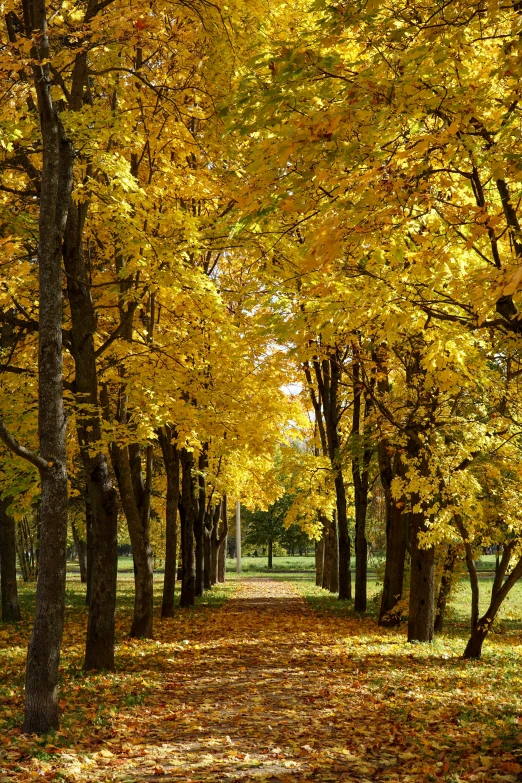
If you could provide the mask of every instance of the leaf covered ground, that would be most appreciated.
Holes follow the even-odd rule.
[[[337,781],[403,783],[476,781],[513,783],[521,779],[522,715],[522,643],[517,635],[491,641],[481,662],[462,661],[462,638],[443,638],[431,646],[407,645],[403,631],[382,632],[372,620],[359,620],[314,610],[292,583],[255,578],[227,585],[228,602],[221,591],[210,603],[157,624],[154,642],[124,640],[122,627],[115,674],[83,675],[80,664],[86,612],[78,608],[69,612],[62,665],[63,722],[61,733],[41,739],[20,734],[22,671],[28,625],[0,630],[1,654],[0,729],[0,783],[61,780],[71,783],[143,783],[156,780],[177,782],[268,781],[287,783]]]

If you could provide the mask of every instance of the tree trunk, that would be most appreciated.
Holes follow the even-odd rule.
[[[194,545],[194,524],[195,514],[194,481],[192,473],[194,458],[193,453],[184,448],[180,452],[180,459],[182,471],[181,492],[179,507],[181,524],[182,545],[182,583],[180,601],[180,607],[186,607],[193,606],[195,601]]]
[[[71,350],[75,365],[74,391],[77,406],[76,421],[79,447],[87,482],[87,491],[91,508],[91,524],[89,577],[87,594],[89,609],[84,668],[88,670],[114,669],[114,647],[117,570],[117,536],[118,498],[110,476],[107,456],[99,447],[102,437],[94,334],[96,330],[96,314],[83,252],[83,231],[88,208],[88,202],[78,204],[72,203],[68,215],[63,252],[64,263],[67,276],[67,295],[71,312],[72,330]],[[73,80],[78,83],[73,109],[79,110],[82,106],[81,96],[86,75],[86,62],[83,56],[77,60]]]
[[[217,543],[218,539],[217,532],[221,511],[221,503],[218,503],[214,508],[213,512],[206,514],[204,534],[204,586],[205,590],[211,589],[217,576]],[[216,544],[214,547],[214,531],[216,531]]]
[[[434,624],[434,575],[435,553],[434,547],[422,548],[419,544],[419,534],[426,532],[427,528],[423,512],[412,512],[411,575],[408,626],[408,641],[431,642],[433,638]],[[411,500],[413,506],[415,501]]]
[[[268,543],[268,569],[273,569],[273,542],[271,538]]]
[[[152,482],[152,468],[153,448],[150,444],[146,450],[146,475],[143,479],[140,447],[137,443],[126,446],[113,446],[114,465],[120,491],[121,500],[128,526],[135,567],[135,588],[134,611],[130,634],[131,638],[152,638],[153,630],[153,560],[150,539],[150,498]]]
[[[223,497],[221,509],[221,526],[219,538],[218,561],[218,583],[224,583],[226,579],[226,556],[227,548],[228,526],[228,517],[227,496],[226,493]]]
[[[51,94],[50,43],[47,28],[47,12],[45,0],[34,0],[24,15],[27,39],[31,42],[31,58],[41,131],[42,165],[39,210],[38,270],[39,274],[38,377],[38,428],[40,455],[30,452],[13,439],[0,421],[1,437],[10,448],[39,469],[41,482],[41,528],[39,574],[36,593],[35,619],[27,656],[26,675],[24,733],[41,733],[58,728],[58,669],[63,628],[65,597],[68,489],[66,459],[66,416],[63,403],[62,316],[63,312],[61,255],[64,232],[72,186],[74,159],[74,150],[67,136]]]
[[[86,543],[80,536],[73,521],[71,524],[73,538],[78,558],[80,574],[80,580],[82,584],[87,584],[87,570],[86,547]]]
[[[170,617],[174,616],[175,598],[175,588],[177,565],[177,516],[180,491],[179,484],[180,475],[178,450],[173,440],[173,433],[171,428],[167,425],[157,431],[163,458],[167,482],[166,513],[166,539],[164,577],[161,617]]]
[[[501,582],[507,570],[511,556],[512,547],[505,547],[504,551],[509,550],[508,558],[504,558],[504,553],[499,565],[499,571],[504,571],[498,583],[496,577],[492,590],[492,595],[489,607],[485,613],[476,623],[472,631],[464,653],[464,658],[480,658],[482,650],[483,643],[493,624],[502,603],[514,585],[522,576],[522,558],[520,558],[511,572],[503,584]]]
[[[458,547],[454,545],[450,544],[447,549],[437,601],[434,629],[435,633],[441,633],[443,629],[444,619],[447,601],[449,596],[453,580],[454,569],[458,556]]]
[[[18,600],[16,566],[16,524],[14,519],[7,511],[7,502],[0,498],[0,567],[2,622],[17,622],[22,619]]]
[[[368,549],[366,537],[366,521],[368,501],[369,473],[372,451],[369,442],[367,429],[361,434],[361,396],[363,388],[360,383],[360,368],[354,350],[354,359],[352,364],[353,388],[352,447],[355,453],[352,462],[352,473],[354,485],[355,520],[355,546],[356,568],[354,609],[358,612],[365,613],[367,606],[367,567]],[[367,422],[371,407],[370,399],[365,400],[364,421]]]
[[[88,490],[86,487],[85,506],[86,540],[86,574],[87,578],[86,597],[85,601],[87,606],[90,607],[92,587],[92,571],[93,553],[92,549],[93,529],[92,510]]]
[[[323,574],[324,566],[325,546],[325,542],[324,521],[323,522],[323,532],[320,540],[315,543],[315,559],[316,581],[316,586],[322,587]]]
[[[198,499],[194,522],[195,552],[195,596],[202,596],[204,591],[204,533],[206,506],[206,486],[205,471],[207,467],[207,454],[208,444],[204,444],[198,460]]]
[[[385,497],[386,521],[386,540],[387,544],[384,580],[378,625],[390,627],[400,624],[400,613],[397,608],[402,596],[406,555],[409,529],[410,517],[409,513],[403,511],[403,503],[392,498],[391,485],[394,476],[404,476],[404,466],[399,454],[395,455],[393,462],[388,450],[388,444],[381,441],[378,446],[379,466],[381,481]]]

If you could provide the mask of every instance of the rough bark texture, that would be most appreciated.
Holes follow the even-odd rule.
[[[177,564],[177,518],[180,489],[179,484],[180,480],[179,459],[178,451],[173,439],[173,431],[168,425],[158,429],[158,438],[162,453],[167,481],[166,512],[166,540],[164,577],[161,617],[172,617],[174,613],[175,601],[175,588]]]
[[[409,513],[405,513],[401,504],[393,499],[391,491],[391,483],[394,477],[403,475],[404,467],[398,453],[391,459],[387,442],[381,441],[378,447],[379,466],[381,482],[385,497],[386,519],[386,540],[387,544],[384,580],[379,619],[379,625],[389,627],[398,625],[400,621],[400,614],[396,609],[402,597],[405,563],[409,530],[410,517]]]
[[[32,39],[31,59],[39,112],[43,161],[41,178],[38,255],[39,277],[39,335],[38,358],[39,392],[38,424],[40,452],[41,502],[40,508],[41,526],[39,576],[37,584],[34,626],[28,650],[26,674],[24,733],[44,733],[58,727],[58,669],[63,628],[65,597],[67,518],[66,419],[63,401],[62,368],[62,245],[72,185],[74,153],[71,143],[67,137],[51,94],[51,76],[49,62],[51,51],[47,29],[46,0],[35,0],[25,9],[24,20],[40,33]],[[25,29],[26,35],[31,38],[34,29]]]
[[[436,606],[434,632],[441,633],[443,629],[446,606],[452,585],[454,570],[458,557],[458,547],[454,545],[450,544],[447,549]]]
[[[207,452],[208,446],[205,444],[198,460],[198,490],[196,512],[194,518],[195,558],[195,596],[202,596],[204,591],[204,535],[206,504],[206,488],[205,471],[207,467]]]
[[[206,514],[204,536],[204,584],[205,590],[209,590],[217,579],[218,532],[219,523],[221,512],[221,503],[217,503],[212,512]]]
[[[75,398],[78,408],[76,417],[78,440],[87,483],[87,491],[91,508],[91,535],[89,545],[89,569],[88,596],[89,614],[84,667],[88,670],[113,669],[117,570],[117,533],[118,499],[110,476],[107,456],[99,447],[102,437],[95,347],[96,315],[83,252],[83,231],[88,205],[72,203],[68,215],[63,252],[64,263],[67,274],[67,293],[71,315],[71,350],[75,364]],[[76,108],[81,109],[86,62],[84,58],[78,58],[76,68],[82,73],[75,73],[72,98]]]
[[[134,611],[130,634],[133,638],[151,638],[153,633],[153,561],[150,537],[150,498],[152,482],[152,468],[153,448],[150,444],[146,449],[145,461],[146,463],[145,476],[143,476],[141,450],[137,443],[129,446],[113,446],[113,461],[120,491],[121,500],[128,526],[132,548],[135,568],[135,590]]]
[[[365,612],[367,607],[367,568],[368,548],[366,536],[366,521],[368,502],[369,478],[369,471],[372,454],[367,431],[361,433],[361,397],[363,389],[359,378],[360,370],[358,361],[354,358],[352,370],[353,376],[353,407],[352,430],[352,447],[354,451],[354,456],[352,460],[352,474],[354,485],[355,522],[355,550],[356,564],[354,609],[358,612]],[[370,402],[368,398],[365,403],[364,420],[367,421],[370,410]]]
[[[92,583],[93,540],[93,524],[91,502],[90,502],[88,490],[86,488],[85,503],[86,538],[86,567],[87,577],[86,600],[86,605],[90,606]]]
[[[180,601],[180,607],[188,607],[194,605],[195,595],[194,548],[194,525],[195,513],[194,480],[192,473],[194,462],[194,454],[183,447],[180,452],[180,459],[182,471],[181,492],[179,506],[181,526],[182,546],[182,583]]]
[[[434,626],[434,579],[435,551],[433,545],[427,548],[420,546],[419,535],[427,530],[425,517],[422,512],[412,513],[411,574],[408,625],[408,641],[431,642],[433,638]]]
[[[14,519],[7,511],[7,502],[0,498],[0,570],[1,592],[1,607],[2,613],[1,618],[3,622],[16,622],[21,619],[21,615],[18,598],[16,568],[16,524]]]

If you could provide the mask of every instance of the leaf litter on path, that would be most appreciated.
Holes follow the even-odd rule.
[[[198,609],[157,624],[155,641],[126,640],[118,649],[118,672],[86,676],[77,671],[81,661],[80,644],[65,649],[64,662],[70,665],[61,691],[65,709],[62,731],[52,738],[27,737],[5,724],[0,753],[0,783],[20,783],[33,780],[60,780],[72,783],[144,783],[157,780],[175,783],[253,782],[296,783],[303,781],[361,783],[487,782],[514,783],[522,778],[517,752],[522,736],[520,686],[521,646],[511,644],[478,663],[463,662],[458,656],[461,647],[449,641],[430,646],[407,644],[402,633],[378,629],[373,621],[333,617],[315,612],[290,583],[264,579],[237,581],[230,599],[220,609]],[[14,716],[20,713],[20,697],[11,685],[8,696],[4,686],[2,699]],[[7,667],[23,666],[22,647],[18,647]]]

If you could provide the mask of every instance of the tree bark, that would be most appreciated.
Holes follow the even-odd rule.
[[[227,548],[228,526],[228,518],[227,495],[224,494],[221,509],[221,526],[219,538],[218,553],[218,572],[217,574],[219,583],[224,583],[226,579],[226,556]]]
[[[206,506],[206,486],[205,471],[207,467],[207,453],[208,445],[204,444],[198,460],[198,499],[194,521],[195,553],[195,596],[202,596],[204,591],[204,533]]]
[[[425,514],[421,511],[411,513],[412,521],[411,572],[408,626],[408,641],[431,642],[433,638],[434,626],[434,577],[435,551],[433,546],[425,548],[420,546],[419,534],[427,531]],[[411,500],[413,506],[415,501]]]
[[[14,519],[7,511],[7,502],[0,498],[0,570],[2,621],[10,623],[21,621],[21,615],[18,598],[16,568],[16,524]]]
[[[272,570],[273,568],[273,543],[272,539],[269,539],[268,546],[268,569]]]
[[[195,515],[194,478],[192,474],[194,462],[194,454],[183,447],[180,451],[180,459],[182,472],[181,491],[179,506],[181,524],[182,546],[182,583],[180,601],[180,607],[189,607],[194,605],[195,599],[194,547],[194,523]]]
[[[121,500],[127,521],[132,548],[135,567],[135,588],[134,611],[130,634],[134,638],[152,638],[153,632],[153,560],[150,539],[150,497],[152,485],[152,471],[153,447],[149,444],[146,449],[146,470],[144,479],[142,468],[142,461],[139,444],[132,444],[128,446],[113,445],[114,464],[119,487]]]
[[[166,539],[164,577],[161,617],[170,617],[174,616],[175,598],[175,588],[177,565],[177,518],[180,490],[179,483],[180,477],[178,449],[173,441],[173,430],[166,425],[158,430],[158,438],[162,452],[167,482],[166,511]]]
[[[66,417],[63,402],[62,311],[62,245],[73,180],[74,152],[52,98],[50,64],[51,49],[47,28],[47,12],[45,0],[34,0],[24,15],[39,35],[32,38],[31,57],[39,114],[43,157],[40,194],[38,258],[39,276],[38,381],[39,385],[38,425],[40,456],[32,462],[39,468],[41,481],[41,528],[39,574],[36,593],[35,619],[27,656],[26,675],[24,733],[41,733],[58,728],[58,670],[64,618],[65,598],[68,488],[66,461]],[[30,40],[34,29],[26,29],[26,35]]]
[[[75,377],[74,386],[77,409],[76,420],[79,448],[85,472],[91,513],[88,595],[89,614],[84,665],[85,670],[112,670],[114,666],[114,648],[117,569],[117,536],[118,498],[110,476],[107,457],[101,447],[102,435],[94,335],[96,331],[96,314],[83,252],[83,231],[89,203],[71,203],[66,226],[63,256],[67,279],[67,294],[71,315],[71,351],[75,364]],[[75,66],[73,93],[76,97],[74,108],[80,110],[86,64],[85,57],[80,57]]]
[[[511,556],[512,547],[507,546],[504,550],[509,549],[509,554],[504,561],[504,553],[498,570],[504,570],[499,582],[495,579],[492,591],[492,595],[489,607],[485,613],[476,623],[472,630],[471,635],[466,647],[463,657],[467,659],[474,658],[480,658],[484,641],[491,628],[499,610],[504,600],[514,585],[522,576],[522,558],[520,558],[507,578],[502,585],[502,580],[507,570]]]
[[[93,524],[91,503],[89,497],[88,489],[86,489],[85,504],[86,543],[86,572],[87,578],[86,597],[85,601],[87,606],[89,607],[91,602],[92,582],[93,542],[92,544],[93,534]]]
[[[360,372],[359,361],[354,357],[352,367],[353,385],[352,447],[354,451],[354,456],[352,460],[352,473],[354,485],[355,520],[355,548],[356,566],[354,610],[361,613],[365,612],[367,607],[367,569],[368,549],[366,537],[366,521],[368,501],[369,481],[369,472],[372,450],[369,444],[368,434],[365,430],[361,438],[361,396],[363,388],[359,378]],[[368,397],[365,402],[364,419],[366,423],[370,412],[370,401]]]
[[[378,446],[378,452],[380,476],[385,498],[386,520],[386,557],[382,596],[379,617],[379,625],[389,627],[400,625],[400,614],[397,608],[402,596],[406,554],[409,531],[410,517],[409,513],[404,511],[404,505],[402,501],[397,501],[392,497],[391,484],[394,476],[404,476],[404,466],[399,454],[395,454],[393,461],[390,455],[388,445],[385,441],[381,441]]]
[[[458,557],[458,547],[454,545],[450,544],[447,549],[437,601],[434,630],[435,633],[441,633],[443,629],[445,613],[448,598],[451,590],[455,565]]]
[[[209,590],[215,582],[217,575],[217,545],[218,537],[217,533],[221,511],[221,502],[214,507],[213,511],[206,514],[204,534],[204,586],[205,590]],[[214,531],[216,531],[215,562],[214,561]]]

